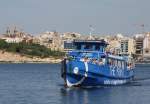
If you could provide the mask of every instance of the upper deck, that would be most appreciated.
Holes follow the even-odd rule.
[[[106,47],[107,47],[108,43],[103,40],[74,40],[74,43],[73,41],[75,48],[75,50],[82,51],[97,51],[104,52]]]

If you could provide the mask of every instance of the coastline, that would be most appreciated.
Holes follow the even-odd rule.
[[[36,63],[34,64],[38,63],[36,64],[40,63],[47,64],[45,63],[56,64],[61,63],[61,61],[54,60],[52,61],[0,61],[0,64],[4,64],[11,63],[17,64],[21,63],[19,64],[24,63]]]
[[[17,53],[8,52],[0,50],[0,63],[61,63],[62,59],[61,57],[56,57],[58,58],[55,57],[51,57],[53,56],[44,58],[33,56],[22,55]],[[140,62],[139,61],[135,62],[136,65],[141,64],[150,64],[150,61],[146,61]]]
[[[33,56],[29,56],[21,55],[17,53],[6,52],[0,51],[0,63],[60,63],[62,59],[60,58],[56,58],[51,56],[51,57],[42,58]]]

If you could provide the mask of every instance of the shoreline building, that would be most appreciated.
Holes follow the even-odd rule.
[[[144,35],[142,34],[137,34],[134,36],[135,44],[135,51],[136,59],[139,60],[143,60],[143,45]]]
[[[120,43],[121,45],[120,49],[121,47],[121,53],[119,54],[127,55],[131,55],[135,54],[135,43],[134,39],[130,38],[125,38],[127,39],[122,39]]]
[[[7,43],[19,43],[23,42],[28,43],[32,43],[33,41],[33,36],[31,36],[31,35],[24,32],[23,32],[15,27],[10,29],[11,28],[7,27],[6,33],[2,34],[2,35],[1,39],[5,40]]]
[[[34,39],[34,43],[35,43],[46,46],[46,47],[51,49],[52,50],[62,50],[63,49],[61,37],[59,33],[57,32],[47,32],[49,31],[46,32],[41,34],[37,37]]]
[[[115,54],[121,54],[121,40],[125,38],[122,34],[118,34],[111,36],[107,36],[107,37],[103,39],[105,40],[109,43],[108,48],[107,46],[106,50],[111,52]]]
[[[143,41],[143,58],[146,59],[150,59],[150,31],[149,33],[145,33]]]

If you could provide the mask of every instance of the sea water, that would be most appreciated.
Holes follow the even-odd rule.
[[[103,87],[99,86],[100,87],[80,88],[65,88],[63,84],[64,84],[60,74],[60,64],[0,64],[0,104],[150,104],[150,65],[146,64],[142,64],[136,65],[135,74],[135,80],[132,82],[128,84],[121,86],[110,86],[112,87],[107,86]]]

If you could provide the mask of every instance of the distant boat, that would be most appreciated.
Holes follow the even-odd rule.
[[[75,47],[76,48],[72,51],[68,52],[67,56],[62,62],[61,71],[61,75],[64,80],[65,84],[69,87],[76,86],[90,86],[109,85],[121,85],[129,82],[133,79],[134,75],[134,62],[131,56],[123,56],[115,55],[109,52],[106,52],[105,49],[107,47],[108,43],[103,40],[97,40],[99,41],[91,40],[75,40],[73,43]]]

